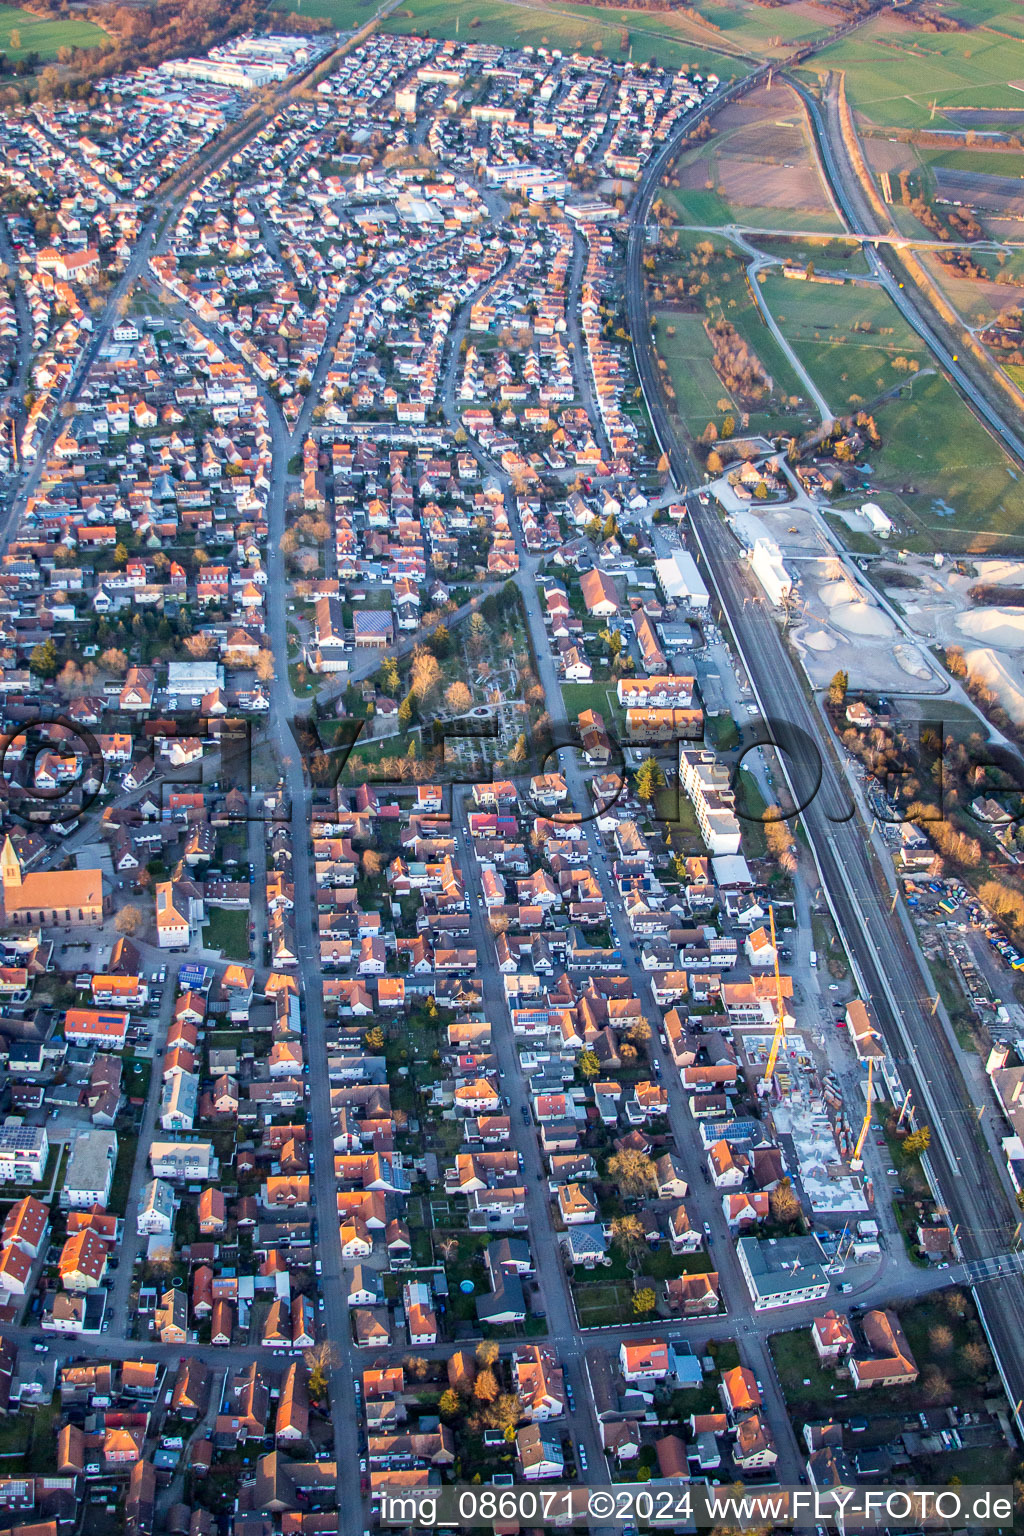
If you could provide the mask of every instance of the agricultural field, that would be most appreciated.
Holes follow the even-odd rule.
[[[1024,280],[1019,269],[1019,253],[1014,253],[1002,269],[994,258],[975,257],[976,264],[984,271],[990,270],[992,275],[982,279],[964,278],[956,268],[942,262],[933,253],[922,253],[921,259],[929,274],[945,294],[967,324],[979,326],[988,325],[1007,310],[1024,308]],[[995,274],[1004,272],[1003,281],[996,281]]]
[[[34,51],[45,59],[54,58],[61,47],[95,47],[103,43],[108,35],[102,28],[84,19],[72,18],[51,20],[39,17],[15,7],[0,6],[0,51],[10,59],[16,60]],[[12,33],[17,33],[18,47],[13,46],[11,40]]]
[[[890,14],[870,23],[815,56],[804,71],[822,76],[827,70],[844,70],[850,103],[869,120],[883,126],[924,127],[931,122],[933,101],[938,117],[965,108],[1021,110],[1021,95],[1009,82],[1024,80],[1024,40],[1019,12],[986,4],[986,0],[969,0],[951,9],[970,26],[984,25],[986,30],[955,33],[927,33]]]
[[[273,0],[273,9],[300,13],[328,19],[338,31],[356,30],[370,20],[378,6],[380,0],[308,0],[308,4],[300,0]]]
[[[765,14],[763,7],[751,5],[744,0],[703,0],[696,8],[707,21],[720,32],[723,41],[758,58],[780,56],[798,44],[826,33],[836,25],[835,14],[809,0],[793,0],[785,5],[773,8],[770,15]]]
[[[990,175],[1020,179],[1024,178],[1024,156],[1018,151],[1003,148],[986,150],[972,149],[932,149],[923,146],[918,152],[928,166],[975,175]]]
[[[795,93],[781,82],[730,105],[717,118],[715,135],[680,158],[671,177],[669,202],[683,224],[721,225],[737,223],[757,228],[836,233],[843,228],[831,205],[817,165],[803,107]]]

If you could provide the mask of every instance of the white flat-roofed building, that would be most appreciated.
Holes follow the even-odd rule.
[[[736,1241],[737,1256],[756,1311],[762,1311],[822,1298],[828,1294],[830,1281],[821,1263],[821,1251],[812,1237],[800,1237],[763,1240],[744,1235]]]
[[[199,1084],[198,1074],[178,1070],[163,1085],[159,1114],[161,1127],[166,1130],[192,1130],[198,1106]]]
[[[223,664],[212,660],[196,660],[194,661],[171,661],[168,666],[167,691],[169,695],[185,695],[206,694],[224,686],[225,676]]]
[[[760,538],[755,542],[751,555],[751,568],[773,606],[780,606],[792,593],[793,582],[785,568],[778,546],[770,539]]]
[[[72,1147],[60,1196],[60,1202],[63,1208],[86,1209],[96,1204],[105,1210],[108,1201],[114,1168],[117,1156],[118,1142],[115,1131],[89,1130],[79,1134]]]
[[[6,1182],[25,1183],[42,1181],[49,1150],[46,1127],[27,1125],[18,1117],[9,1117],[0,1129],[0,1179]]]
[[[150,1162],[153,1173],[156,1177],[174,1180],[186,1179],[207,1181],[217,1178],[219,1165],[211,1142],[200,1139],[192,1141],[155,1140],[150,1146]]]
[[[735,796],[729,784],[729,771],[710,750],[699,748],[683,748],[679,756],[680,785],[691,801],[705,844],[713,856],[739,854],[741,840],[739,823],[734,810]]]

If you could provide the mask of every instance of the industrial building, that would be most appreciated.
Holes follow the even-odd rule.
[[[710,607],[709,593],[692,556],[686,550],[676,550],[671,556],[658,559],[655,564],[656,577],[665,599],[687,604],[691,609],[702,613]]]

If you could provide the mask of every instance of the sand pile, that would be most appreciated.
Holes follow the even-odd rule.
[[[979,580],[985,583],[993,583],[1011,585],[1024,585],[1024,562],[995,559],[987,559],[974,561]]]
[[[917,679],[926,680],[931,677],[931,670],[921,653],[916,647],[905,643],[898,643],[893,648],[893,654],[900,668]]]
[[[988,646],[995,646],[1009,650],[1024,650],[1024,610],[994,607],[961,614],[956,620],[957,628],[969,638],[981,641]]]
[[[894,625],[880,609],[863,599],[854,584],[846,579],[833,582],[825,583],[819,590],[819,596],[829,611],[829,616],[833,623],[852,636],[887,639],[895,633]]]
[[[1006,659],[990,649],[977,648],[966,652],[965,657],[969,677],[985,684],[993,690],[1002,705],[1015,722],[1024,724],[1024,690],[1019,671],[1011,668]]]

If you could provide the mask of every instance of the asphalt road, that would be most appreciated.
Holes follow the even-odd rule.
[[[291,809],[287,825],[292,839],[294,899],[292,922],[299,957],[309,1094],[307,1104],[312,1153],[311,1180],[318,1219],[318,1253],[322,1266],[320,1286],[325,1306],[316,1316],[321,1336],[329,1341],[335,1351],[329,1381],[338,1476],[339,1533],[343,1536],[357,1536],[365,1527],[358,1469],[360,1428],[354,1405],[354,1382],[362,1368],[352,1344],[337,1211],[330,1085],[327,1069],[326,1023],[320,970],[311,844],[312,792],[305,775],[303,758],[289,723],[310,706],[293,695],[288,673],[287,610],[283,597],[290,585],[281,544],[286,522],[286,499],[291,481],[285,470],[292,443],[279,408],[267,391],[260,386],[272,433],[275,472],[269,501],[267,554],[268,590],[279,596],[267,606],[268,631],[276,666],[267,725],[280,765]]]
[[[971,1102],[942,1022],[931,1017],[930,981],[912,934],[890,912],[888,891],[882,872],[872,863],[868,831],[843,786],[842,775],[770,608],[740,559],[738,545],[712,508],[689,496],[690,524],[695,551],[726,615],[763,716],[783,718],[819,747],[823,768],[820,788],[802,815],[825,896],[854,967],[862,995],[869,1000],[905,1087],[912,1088],[918,1121],[932,1126],[931,1167],[966,1259],[981,1258],[1007,1248],[1018,1219],[976,1129],[977,1109]],[[650,342],[642,264],[647,218],[657,185],[677,146],[670,142],[652,162],[633,206],[626,281],[627,310],[636,363],[660,446],[668,454],[674,478],[680,486],[696,484],[696,471],[664,408]],[[1021,1431],[1019,1406],[1024,1395],[1024,1289],[1016,1279],[993,1281],[975,1296]]]

